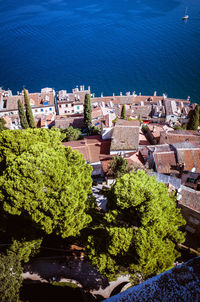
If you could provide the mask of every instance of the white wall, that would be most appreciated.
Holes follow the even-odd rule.
[[[101,133],[102,139],[104,140],[111,139],[112,134],[113,130],[113,127],[108,127],[110,128],[102,128]]]

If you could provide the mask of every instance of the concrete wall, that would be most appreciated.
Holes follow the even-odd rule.
[[[83,113],[83,104],[69,103],[63,103],[65,104],[58,103],[59,116],[60,115],[70,115],[74,114]]]

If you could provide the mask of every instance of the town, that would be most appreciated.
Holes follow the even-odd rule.
[[[28,99],[34,119],[37,128],[58,129],[66,136],[61,143],[65,148],[70,147],[82,154],[87,164],[91,166],[92,186],[92,194],[96,201],[96,205],[100,212],[107,212],[107,196],[106,192],[112,188],[118,178],[131,171],[135,171],[151,177],[164,184],[168,191],[174,194],[177,206],[186,222],[182,229],[186,234],[186,241],[180,245],[182,249],[188,250],[196,256],[200,255],[199,249],[200,225],[200,135],[199,108],[197,103],[192,103],[189,96],[185,99],[168,98],[165,94],[158,96],[156,91],[150,96],[145,96],[134,91],[119,95],[105,96],[96,97],[89,87],[82,86],[74,88],[71,93],[64,89],[57,92],[52,88],[43,88],[40,92],[32,93],[25,89],[13,96],[11,89],[5,90],[0,87],[0,118],[3,129],[18,130],[24,129],[20,112],[20,106],[26,111],[26,103]],[[91,116],[86,124],[85,114],[86,100],[90,102]]]

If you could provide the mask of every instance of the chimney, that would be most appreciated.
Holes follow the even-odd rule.
[[[122,96],[122,92],[120,92],[120,96]]]
[[[157,94],[157,91],[154,91],[154,96],[158,95]]]
[[[113,91],[113,96],[115,96],[115,93]]]
[[[90,91],[90,86],[88,86],[88,91]]]
[[[103,97],[103,93],[101,93],[101,97]]]

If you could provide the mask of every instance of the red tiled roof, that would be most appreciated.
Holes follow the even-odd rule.
[[[175,171],[176,165],[177,165],[176,160],[175,153],[172,151],[168,152],[154,152],[154,158],[158,174],[159,173],[168,174],[174,171]]]
[[[199,213],[200,213],[200,191],[196,191],[190,188],[183,186],[181,186],[181,190],[180,195],[182,196],[180,202],[179,200],[179,204],[187,207]]]
[[[197,132],[199,131],[187,130],[176,130],[172,131],[161,131],[160,136],[160,144],[164,144],[166,143],[171,144],[181,142],[185,142],[186,140],[191,141],[191,142],[196,141],[200,142],[200,134]]]
[[[178,155],[178,159],[179,163],[183,163],[185,164],[184,169],[188,171],[190,171],[194,168],[196,168],[196,172],[199,172],[200,174],[200,149],[198,150],[177,150]]]
[[[102,140],[100,136],[90,136],[92,137],[87,137],[83,139],[85,140],[75,141],[65,142],[62,144],[66,147],[72,147],[72,149],[77,150],[81,153],[83,154],[84,158],[90,162],[90,163],[94,163],[100,161],[100,157],[108,155],[110,150],[110,140]]]

